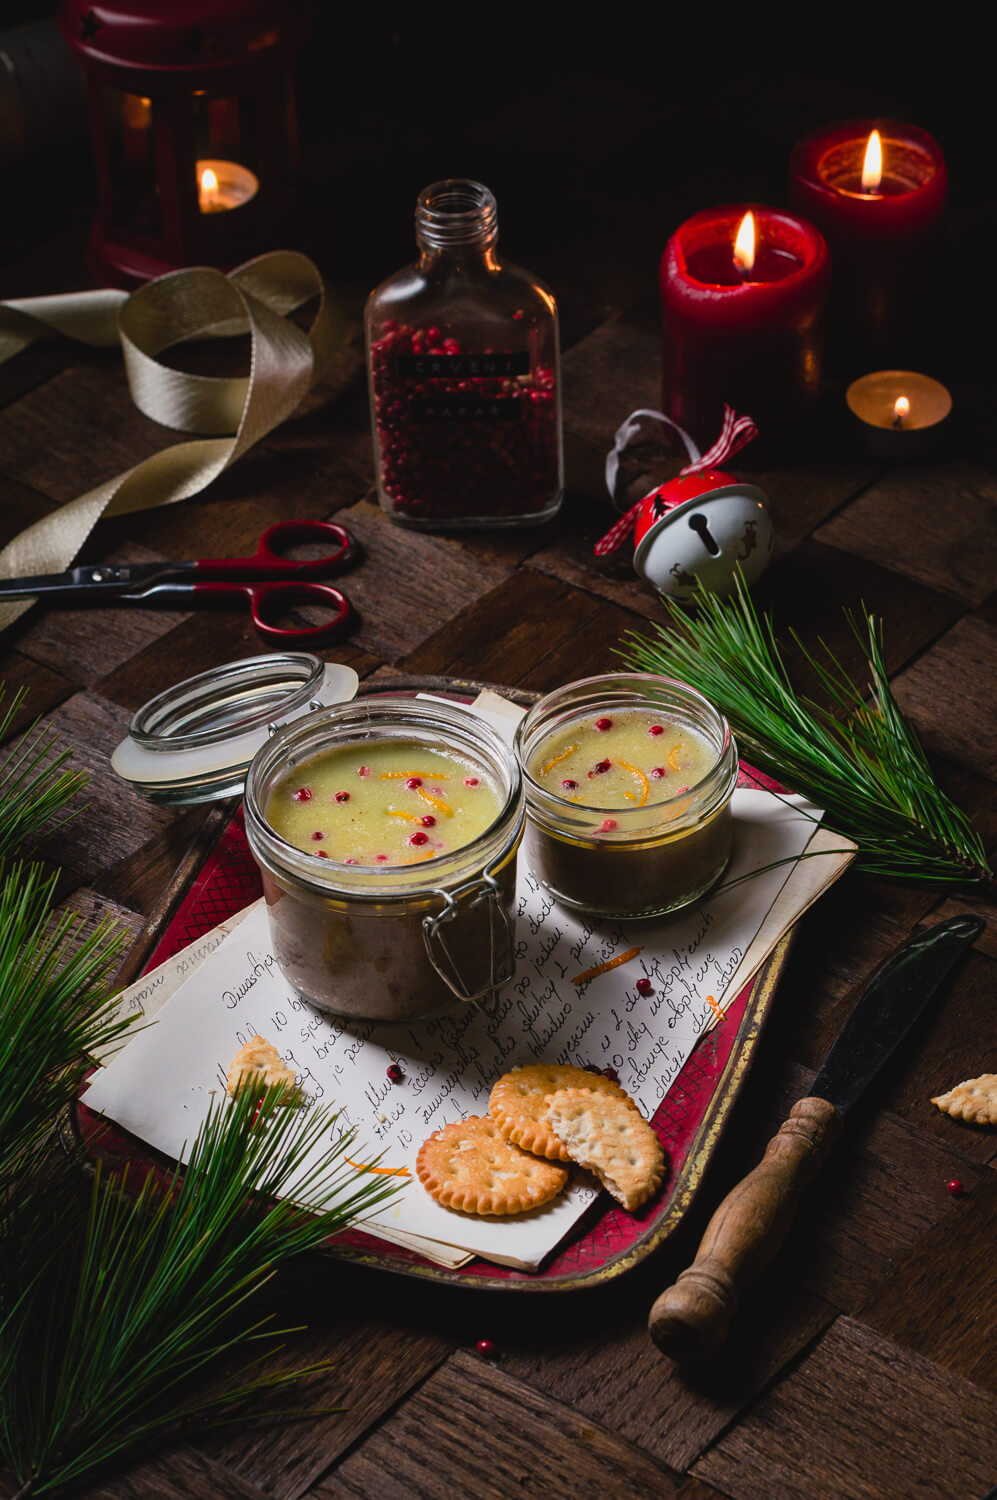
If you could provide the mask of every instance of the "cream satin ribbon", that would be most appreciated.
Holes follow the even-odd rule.
[[[291,414],[328,365],[345,331],[345,318],[314,264],[301,253],[280,250],[249,261],[227,275],[209,268],[186,269],[158,278],[132,293],[104,290],[0,302],[0,363],[39,338],[59,334],[102,348],[121,343],[132,398],[142,412],[162,424],[204,436],[167,448],[77,498],[21,532],[0,553],[0,579],[61,572],[68,569],[99,519],[170,504],[197,494],[246,451]],[[247,377],[223,378],[177,372],[156,359],[165,349],[191,339],[248,333],[251,340],[250,372]],[[319,308],[307,333],[288,320],[288,314],[317,296]],[[12,623],[34,603],[33,599],[0,604],[0,631]]]

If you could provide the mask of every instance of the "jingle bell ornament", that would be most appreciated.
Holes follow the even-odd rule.
[[[698,585],[722,597],[733,590],[739,568],[749,586],[760,576],[769,561],[773,544],[773,530],[764,492],[754,485],[743,483],[720,470],[680,474],[649,493],[639,505],[634,537],[635,549],[633,562],[635,571],[661,593],[684,601],[692,598]]]
[[[620,428],[606,462],[606,483],[614,499],[621,455],[638,433],[640,420],[651,417],[672,429],[685,445],[690,461],[680,474],[657,487],[629,509],[595,545],[595,555],[603,558],[619,550],[634,532],[634,570],[663,594],[684,602],[693,598],[698,586],[723,597],[732,591],[739,573],[750,586],[764,571],[773,547],[773,529],[764,492],[756,486],[740,481],[716,466],[746,445],[758,432],[753,420],[725,406],[722,432],[708,452],[701,456],[692,438],[670,418],[647,408],[633,413]]]

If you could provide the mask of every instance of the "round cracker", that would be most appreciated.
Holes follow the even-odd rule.
[[[611,1194],[629,1211],[637,1209],[658,1191],[664,1176],[665,1155],[655,1132],[636,1109],[630,1109],[620,1100],[581,1089],[570,1088],[553,1093],[549,1101],[548,1112],[554,1127],[565,1141],[570,1151],[570,1159],[594,1173]]]
[[[560,1161],[570,1160],[567,1150],[558,1139],[546,1117],[549,1097],[561,1089],[576,1088],[623,1100],[635,1109],[633,1102],[619,1084],[603,1075],[572,1066],[540,1063],[514,1068],[499,1079],[493,1087],[489,1102],[489,1112],[505,1138],[538,1156]]]
[[[424,1187],[442,1206],[471,1214],[505,1216],[536,1208],[556,1197],[565,1187],[569,1173],[563,1168],[536,1158],[505,1139],[492,1118],[472,1116],[439,1129],[422,1144],[417,1155],[417,1174]]]

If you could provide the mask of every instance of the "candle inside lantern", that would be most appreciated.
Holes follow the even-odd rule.
[[[944,434],[946,421],[952,409],[952,397],[944,385],[928,376],[913,371],[891,370],[875,372],[852,382],[846,393],[847,406],[857,420],[865,449],[876,456],[895,460],[923,458],[936,451]]]
[[[791,434],[798,437],[817,400],[821,373],[822,311],[830,279],[830,262],[822,236],[804,221],[770,208],[709,209],[688,219],[670,238],[661,259],[660,278],[663,312],[663,410],[704,448],[714,441],[721,427],[725,403],[752,416],[758,425],[759,439],[751,447],[750,462],[765,465]]]
[[[228,211],[239,207],[254,197],[259,189],[259,180],[252,171],[238,163],[217,159],[205,159],[197,161],[198,198],[200,213],[205,214]]]
[[[931,136],[913,126],[884,121],[831,125],[798,142],[789,164],[793,204],[815,224],[827,241],[834,263],[830,330],[838,364],[847,370],[873,359],[909,357],[916,339],[923,355],[927,312],[940,279],[940,228],[948,184],[943,154]]]

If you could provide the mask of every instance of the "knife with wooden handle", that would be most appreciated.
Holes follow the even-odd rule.
[[[662,1351],[678,1360],[707,1359],[721,1349],[740,1294],[772,1260],[788,1234],[804,1189],[814,1179],[842,1130],[845,1115],[894,1052],[983,927],[982,919],[960,915],[918,933],[887,959],[870,980],[833,1045],[809,1095],[797,1102],[767,1149],[761,1162],[729,1193],[711,1218],[694,1261],[656,1300],[649,1315],[650,1336]]]

